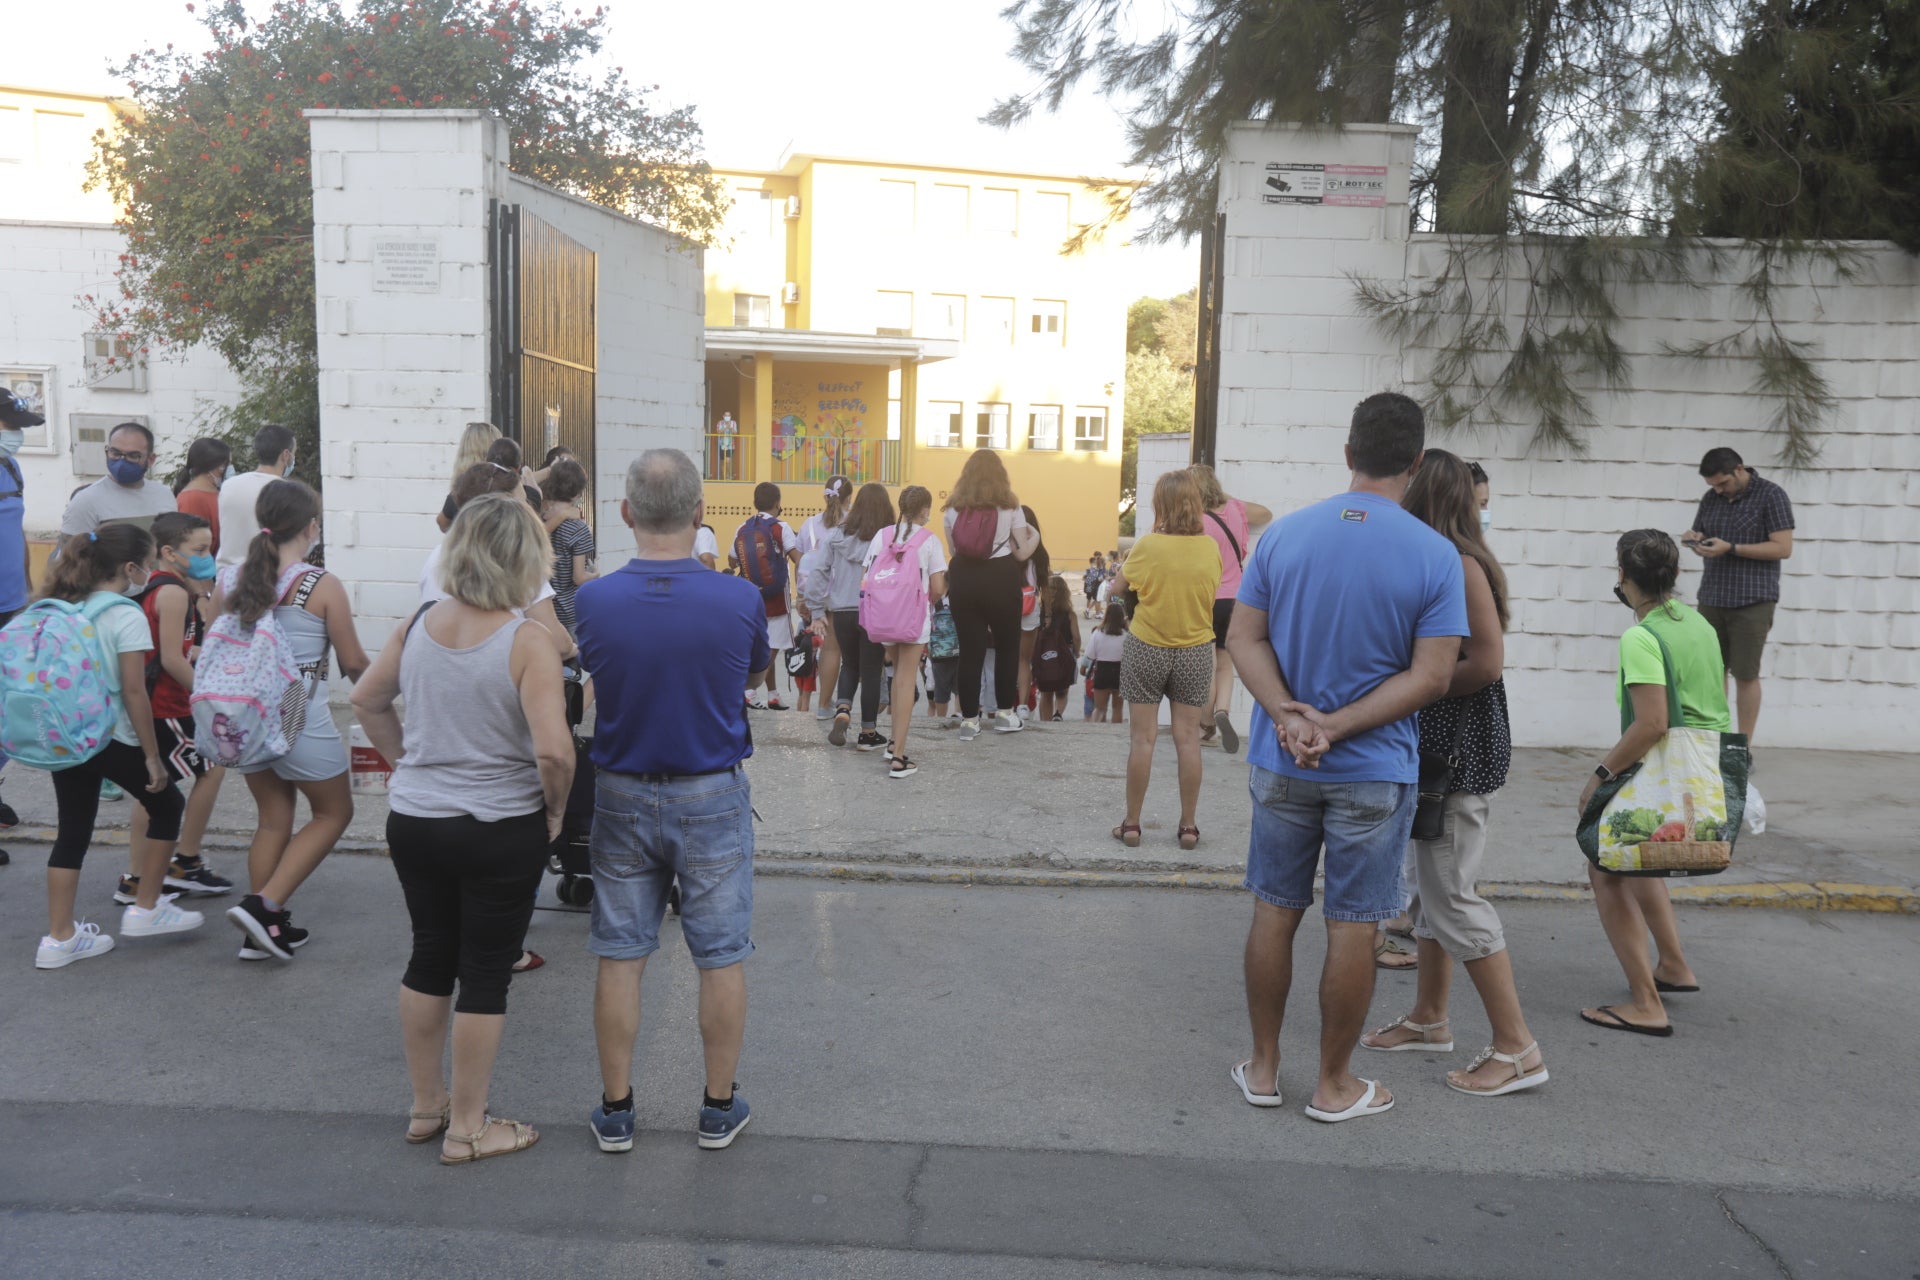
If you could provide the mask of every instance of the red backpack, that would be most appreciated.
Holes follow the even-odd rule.
[[[784,616],[788,612],[787,595],[789,568],[780,521],[755,516],[743,523],[736,533],[732,548],[733,558],[740,564],[740,575],[760,588],[768,617]]]
[[[953,552],[957,555],[977,559],[990,559],[1000,546],[995,540],[1000,512],[990,508],[964,509],[956,511],[951,535]]]

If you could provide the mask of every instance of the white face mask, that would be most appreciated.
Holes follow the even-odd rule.
[[[130,573],[127,585],[123,588],[121,593],[130,598],[137,598],[145,591],[151,580],[150,570],[140,582],[134,583]]]
[[[1491,529],[1493,523],[1491,515],[1490,508],[1481,508],[1479,511],[1480,530],[1484,533]]]

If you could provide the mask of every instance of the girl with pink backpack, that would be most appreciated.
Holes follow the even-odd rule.
[[[907,756],[907,742],[915,700],[915,684],[923,651],[931,636],[932,602],[945,595],[948,563],[939,539],[928,529],[933,497],[926,487],[915,485],[906,487],[900,495],[898,523],[874,536],[866,555],[866,573],[862,583],[861,626],[870,640],[885,647],[885,656],[894,673],[890,702],[893,736],[888,749],[890,780],[905,779],[917,772],[917,765]]]

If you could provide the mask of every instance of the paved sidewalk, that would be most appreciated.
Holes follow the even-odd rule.
[[[1170,739],[1161,734],[1140,849],[1127,850],[1108,834],[1122,815],[1126,744],[1124,728],[1081,723],[1037,724],[1015,736],[986,733],[970,744],[923,718],[915,726],[910,749],[921,771],[908,781],[888,781],[883,756],[830,747],[813,715],[790,712],[753,715],[757,752],[751,763],[763,873],[988,883],[1235,886],[1243,869],[1250,821],[1244,758],[1205,748],[1200,848],[1185,853],[1176,846],[1175,764]],[[1920,851],[1903,800],[1920,759],[1909,755],[1762,749],[1755,779],[1769,807],[1767,834],[1742,836],[1729,874],[1673,883],[1677,896],[1706,902],[1920,912]],[[1586,868],[1572,838],[1574,804],[1595,759],[1592,750],[1523,749],[1495,803],[1484,877],[1489,892],[1503,898],[1559,898],[1585,893]],[[24,829],[7,837],[16,843],[50,839],[55,811],[48,775],[16,766],[8,770],[3,795],[22,815]],[[233,777],[222,790],[209,847],[242,848],[252,829],[252,809],[243,781]],[[381,852],[386,811],[383,797],[361,796],[343,849]],[[102,842],[124,839],[130,802],[102,805]]]

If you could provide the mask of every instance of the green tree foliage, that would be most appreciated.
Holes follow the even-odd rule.
[[[1132,352],[1159,348],[1158,324],[1166,309],[1167,300],[1142,296],[1129,305],[1127,331],[1127,351]]]
[[[1742,39],[1733,52],[1708,64],[1717,105],[1712,136],[1693,165],[1676,175],[1681,188],[1679,227],[1688,234],[1796,240],[1891,239],[1910,252],[1920,252],[1920,8],[1910,0],[1754,0],[1745,10]]]
[[[1580,451],[1594,391],[1628,389],[1630,366],[1615,337],[1623,292],[1659,281],[1688,284],[1726,263],[1675,238],[1716,228],[1737,236],[1813,237],[1864,226],[1920,225],[1897,202],[1873,221],[1800,211],[1828,201],[1866,212],[1864,167],[1884,189],[1913,191],[1912,135],[1888,132],[1888,123],[1911,118],[1915,14],[1902,0],[1545,0],[1218,0],[1171,11],[1162,28],[1144,30],[1125,0],[1013,0],[1014,57],[1037,77],[1033,90],[1001,101],[985,119],[1010,128],[1038,109],[1054,110],[1084,80],[1129,110],[1130,162],[1155,174],[1114,212],[1152,214],[1142,239],[1190,238],[1213,221],[1218,163],[1230,126],[1248,119],[1323,125],[1400,120],[1420,126],[1411,183],[1416,223],[1446,236],[1446,260],[1435,278],[1403,288],[1356,280],[1359,304],[1389,333],[1435,351],[1428,399],[1442,425],[1529,424],[1540,448]],[[1754,247],[1745,315],[1729,317],[1729,334],[1694,353],[1747,361],[1758,390],[1776,398],[1783,458],[1809,460],[1831,398],[1806,349],[1780,337],[1773,305],[1783,272],[1824,251],[1797,243]],[[1776,208],[1754,211],[1743,166],[1761,169]],[[1828,147],[1854,126],[1881,139],[1836,158]],[[1735,153],[1711,187],[1690,180],[1717,151]]]
[[[1194,320],[1181,321],[1182,310],[1191,318],[1195,313],[1192,293],[1172,299],[1141,298],[1129,307],[1130,346],[1126,366],[1126,408],[1123,432],[1121,499],[1123,506],[1131,506],[1137,488],[1138,442],[1140,435],[1191,431],[1195,397],[1191,348],[1180,345],[1194,333]]]
[[[550,0],[363,0],[353,8],[334,0],[280,0],[256,23],[237,0],[227,0],[201,15],[209,45],[205,50],[146,49],[118,68],[132,92],[118,130],[99,134],[89,181],[105,185],[120,206],[127,243],[111,293],[89,297],[99,329],[130,336],[142,352],[206,342],[246,377],[250,391],[232,430],[248,434],[250,418],[272,414],[292,427],[317,422],[316,335],[309,126],[302,113],[315,108],[480,108],[501,117],[510,130],[514,171],[703,241],[720,225],[721,189],[699,157],[700,131],[689,108],[657,113],[619,68],[597,76],[584,65],[601,48],[605,10],[583,17]]]

